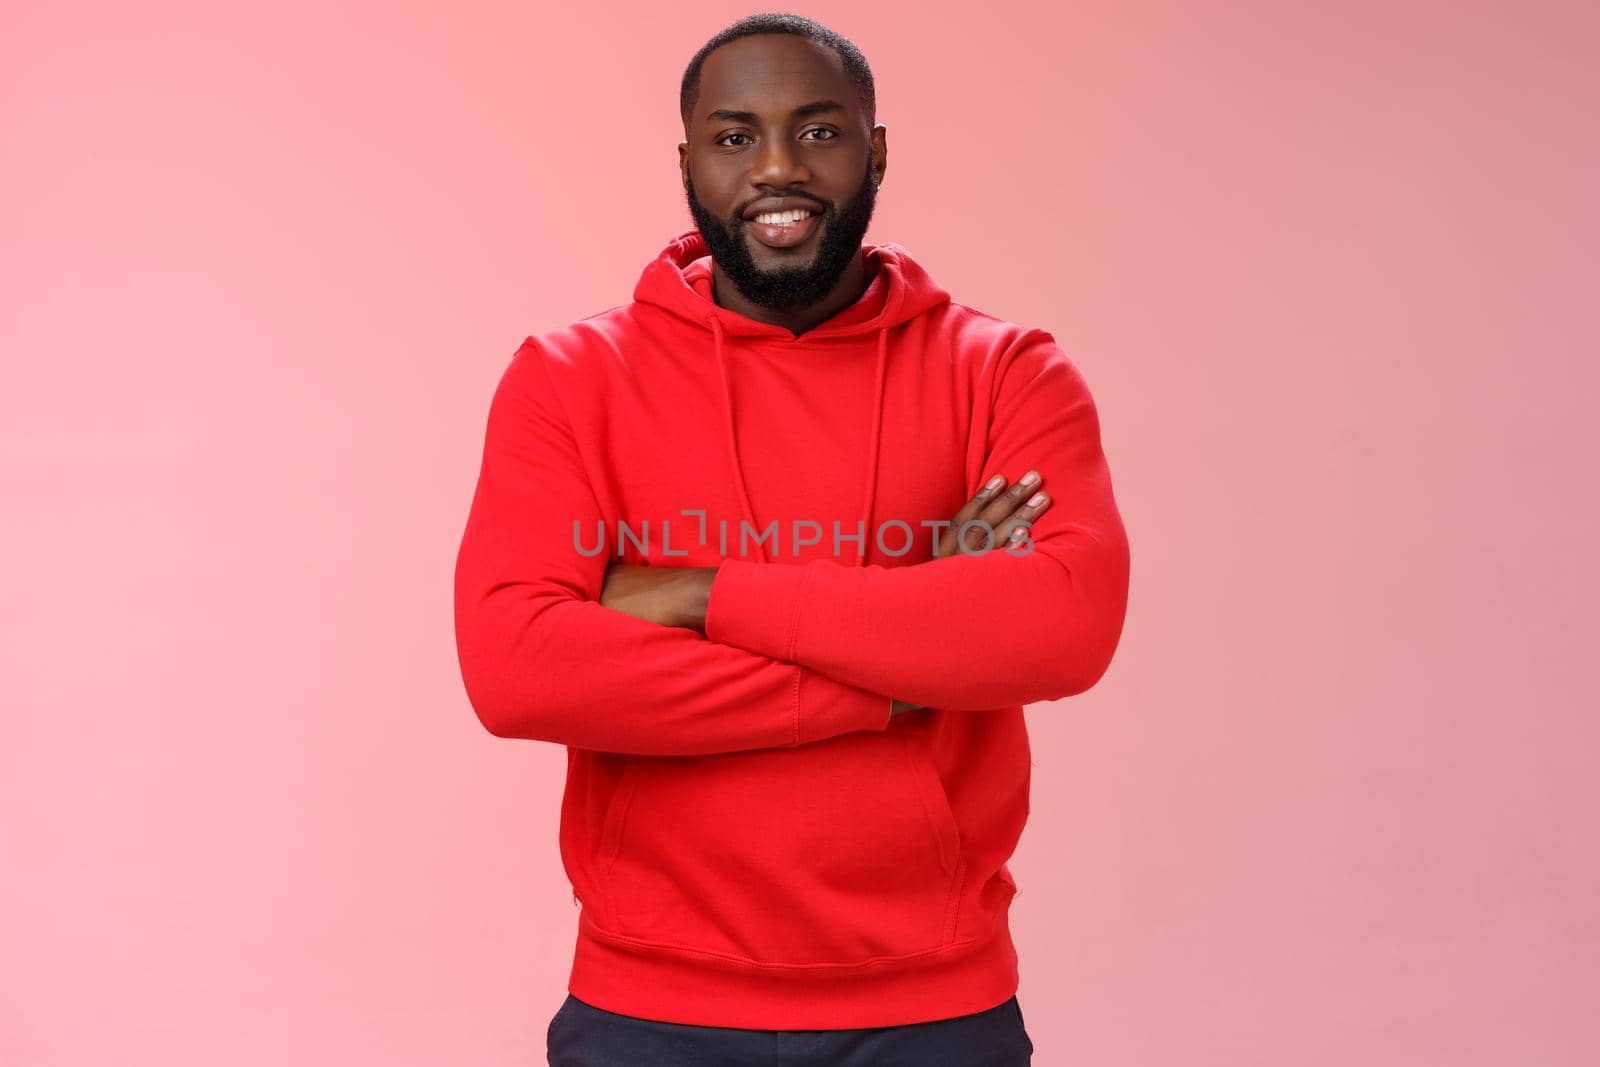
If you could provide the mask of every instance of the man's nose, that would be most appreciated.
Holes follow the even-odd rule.
[[[751,170],[749,179],[752,185],[786,189],[809,180],[810,175],[791,144],[785,138],[768,138],[758,150]]]

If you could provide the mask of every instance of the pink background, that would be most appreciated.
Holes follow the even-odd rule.
[[[1028,711],[1036,764],[1032,819],[1015,862],[1022,1007],[1042,1064],[1163,1067],[1589,1064],[1600,1036],[1600,867],[1595,848],[1596,435],[1597,15],[1588,3],[824,4],[799,8],[854,38],[874,65],[891,153],[872,239],[902,242],[964,303],[1056,333],[1094,387],[1135,560],[1129,618],[1117,662],[1091,693]],[[535,1064],[563,991],[576,917],[556,850],[562,750],[490,737],[466,704],[454,656],[449,583],[494,382],[523,336],[627,300],[643,264],[688,220],[676,171],[678,76],[698,44],[750,8],[726,5],[195,4],[8,6],[0,33],[0,436],[5,499],[0,780],[0,1062],[21,1065]]]

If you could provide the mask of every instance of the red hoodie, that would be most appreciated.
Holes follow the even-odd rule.
[[[511,357],[490,403],[482,464],[455,570],[456,636],[466,692],[491,734],[564,744],[568,757],[559,851],[580,908],[569,992],[600,1009],[671,1023],[762,1029],[840,1029],[911,1024],[988,1010],[1018,992],[1019,976],[1007,913],[1016,886],[1007,867],[1029,812],[1030,755],[1022,705],[1080,694],[1104,675],[1120,638],[1127,602],[1129,554],[1086,381],[1047,331],[1012,324],[959,304],[898,244],[863,245],[870,282],[860,300],[802,336],[715,305],[704,239],[690,229],[644,269],[630,302],[526,339]],[[939,531],[993,474],[1013,482],[1033,468],[1053,502],[1033,526],[1028,551],[933,557]],[[639,619],[599,604],[606,565],[716,566],[703,634]],[[927,708],[890,717],[892,697]]]

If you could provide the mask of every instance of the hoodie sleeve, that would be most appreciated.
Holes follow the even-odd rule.
[[[455,628],[460,666],[469,701],[487,731],[499,737],[533,739],[606,752],[654,755],[693,755],[801,744],[857,730],[887,728],[891,699],[800,666],[711,641],[692,629],[662,626],[600,605],[606,554],[583,555],[574,547],[574,519],[590,530],[601,515],[541,352],[531,337],[518,349],[501,378],[490,404],[481,466],[454,571]]]
[[[997,472],[1011,482],[1035,468],[1052,503],[1030,528],[1031,550],[1014,554],[1001,547],[978,556],[961,553],[908,566],[848,566],[828,558],[790,566],[725,558],[713,579],[704,630],[716,642],[804,665],[840,681],[937,709],[982,710],[1063,698],[1089,690],[1106,672],[1121,635],[1128,597],[1129,547],[1102,449],[1097,411],[1083,376],[1046,330],[1026,329],[993,374],[986,449],[980,475],[969,487],[968,499]],[[934,536],[931,529],[911,521],[919,538]],[[918,517],[947,521],[954,515]]]

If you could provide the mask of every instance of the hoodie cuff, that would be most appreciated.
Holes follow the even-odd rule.
[[[805,667],[798,666],[798,725],[799,743],[804,744],[859,730],[886,730],[892,718],[892,698],[884,696],[843,683]]]
[[[799,615],[813,570],[810,565],[772,564],[725,558],[714,576],[707,601],[704,629],[707,639],[779,660],[792,662]],[[858,730],[886,730],[892,717],[892,698],[836,680],[802,665],[796,664],[798,743],[802,744]]]
[[[810,565],[763,563],[725,557],[719,565],[708,595],[703,631],[708,639],[770,657],[792,662],[800,609],[812,571]]]

